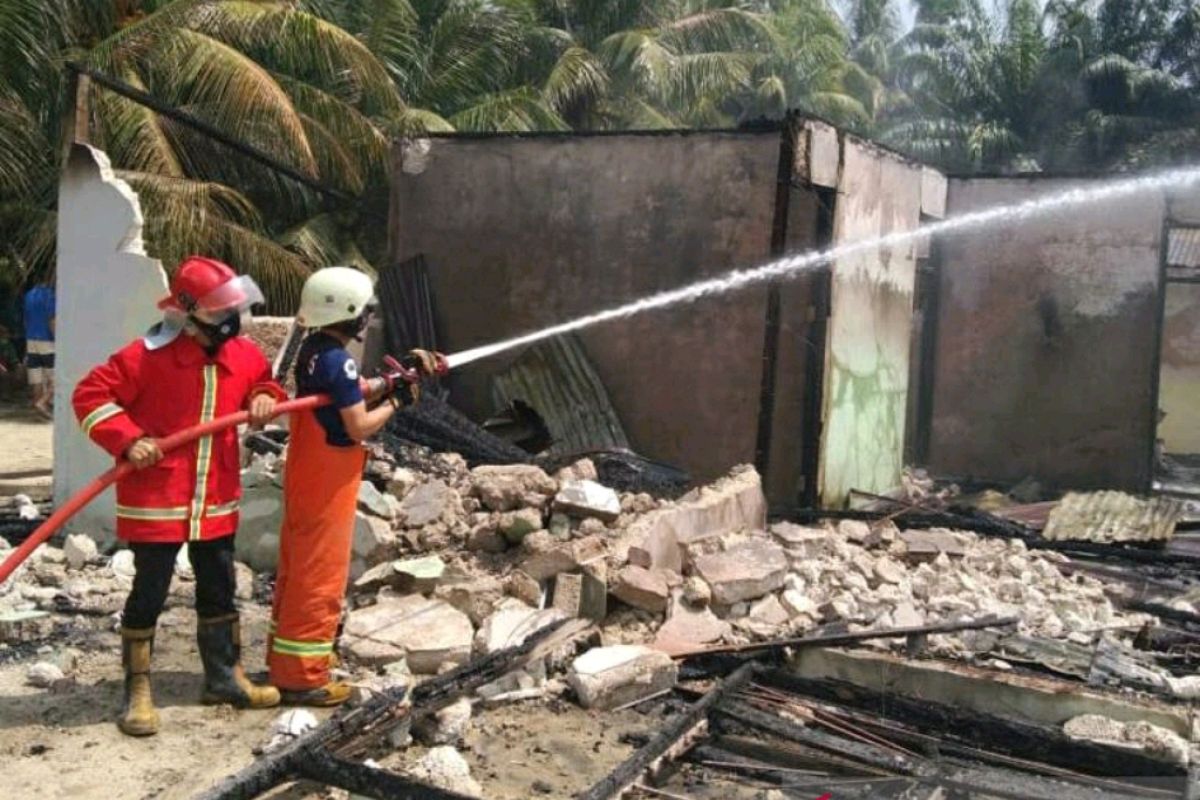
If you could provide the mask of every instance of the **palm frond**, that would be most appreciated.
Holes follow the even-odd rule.
[[[316,162],[305,133],[303,124],[288,95],[265,68],[231,46],[201,33],[190,30],[177,30],[162,47],[155,49],[151,68],[156,93],[179,106],[185,106],[211,123],[239,138],[253,143],[277,158],[309,174],[316,174]]]
[[[314,15],[297,10],[288,3],[245,0],[225,0],[201,8],[192,16],[191,27],[238,50],[257,62],[271,65],[273,69],[318,87],[353,105],[361,105],[370,113],[387,113],[398,109],[401,102],[386,68],[362,42],[348,32]]]
[[[162,129],[158,115],[148,108],[121,95],[100,88],[93,92],[95,127],[94,135],[118,168],[177,177],[183,177],[183,168],[169,140]],[[131,70],[122,77],[129,84],[144,91],[145,87],[138,75]]]
[[[521,88],[506,92],[491,94],[478,99],[475,105],[452,116],[450,121],[458,131],[507,131],[568,130],[569,127],[553,108],[548,105],[538,92],[529,88]]]
[[[591,52],[583,48],[571,46],[564,51],[547,78],[542,91],[551,106],[561,112],[574,103],[590,100],[600,97],[607,90],[609,79],[603,65]]]

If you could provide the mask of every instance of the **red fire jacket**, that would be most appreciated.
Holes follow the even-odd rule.
[[[149,349],[142,339],[130,343],[84,377],[73,392],[73,406],[84,432],[97,444],[119,459],[135,440],[143,436],[160,437],[246,408],[252,396],[264,392],[285,400],[286,394],[272,379],[268,362],[254,343],[241,336],[225,343],[211,359],[190,335],[181,335],[160,349]],[[239,445],[236,429],[228,429],[167,453],[157,465],[132,473],[117,485],[117,536],[129,542],[177,542],[212,539],[233,534],[237,530],[239,499],[241,495]]]

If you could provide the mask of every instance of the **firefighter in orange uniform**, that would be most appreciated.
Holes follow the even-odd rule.
[[[332,405],[291,415],[284,479],[284,514],[267,660],[271,684],[280,689],[285,704],[323,706],[338,705],[349,697],[350,687],[331,678],[330,669],[342,602],[349,573],[355,513],[365,459],[364,440],[383,428],[399,406],[416,399],[416,390],[398,376],[385,376],[361,383],[357,364],[344,347],[352,340],[359,338],[367,323],[374,288],[370,277],[349,267],[328,267],[311,274],[303,289],[297,323],[313,330],[301,345],[296,368],[297,395],[330,394]],[[405,366],[428,376],[438,371],[437,355],[424,351],[412,351]],[[368,410],[367,403],[383,397],[387,400]]]
[[[233,428],[207,436],[164,455],[156,439],[246,408],[254,425],[267,421],[284,392],[272,379],[268,362],[254,343],[239,334],[242,315],[263,298],[253,281],[215,260],[193,256],[184,260],[171,280],[170,295],[158,303],[165,316],[146,336],[124,347],[78,382],[73,397],[74,410],[86,435],[116,458],[128,458],[138,469],[117,485],[117,536],[133,550],[136,574],[122,617],[122,657],[125,674],[125,704],[117,726],[128,735],[142,736],[157,733],[159,718],[152,699],[149,672],[156,622],[165,602],[178,552],[185,542],[196,579],[197,640],[205,674],[203,703],[229,703],[242,708],[272,707],[280,702],[276,689],[251,684],[241,667],[239,618],[235,601],[234,546],[240,491],[239,437]]]

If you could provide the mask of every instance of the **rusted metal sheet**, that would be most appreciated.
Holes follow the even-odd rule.
[[[504,372],[495,376],[493,390],[499,408],[519,400],[527,403],[544,419],[553,441],[549,449],[549,455],[576,453],[592,449],[629,448],[630,444],[605,388],[578,340],[566,335],[538,345],[525,352]]]
[[[1182,509],[1181,501],[1167,497],[1142,499],[1116,491],[1103,491],[1092,493],[1069,493],[1051,512],[1042,536],[1050,540],[1090,541],[1100,543],[1146,541],[1164,541],[1172,537]]]

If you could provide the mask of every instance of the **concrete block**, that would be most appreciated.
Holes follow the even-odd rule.
[[[401,592],[428,594],[434,590],[446,572],[446,565],[437,555],[422,558],[403,560],[392,562],[392,567],[395,574],[396,586]]]
[[[630,563],[648,568],[655,567],[681,573],[684,566],[683,549],[703,540],[714,538],[726,533],[743,530],[763,530],[766,526],[766,502],[760,476],[752,467],[743,466],[734,469],[729,475],[711,484],[692,491],[675,503],[645,515],[631,525],[624,538],[630,542],[626,555]]]
[[[655,613],[666,612],[670,591],[666,574],[660,570],[649,570],[642,567],[630,565],[619,570],[611,590],[614,596],[631,606]]]
[[[564,572],[573,572],[595,561],[604,559],[608,551],[604,539],[598,536],[591,536],[566,543],[560,543],[547,536],[552,545],[543,550],[534,553],[522,562],[521,569],[535,580],[542,581]]]
[[[384,597],[376,605],[355,610],[349,614],[345,627],[346,649],[364,664],[377,666],[406,658],[410,669],[416,674],[434,674],[445,661],[460,664],[469,659],[474,630],[467,616],[443,601],[427,599],[419,595],[409,595],[397,598]]]
[[[90,561],[98,556],[98,550],[95,540],[85,535],[77,534],[68,536],[62,549],[68,566],[74,570],[79,570]]]
[[[471,777],[469,765],[459,752],[450,746],[439,746],[431,749],[412,767],[408,771],[411,776],[445,790],[472,797],[483,797],[482,787]]]
[[[619,497],[615,491],[592,480],[570,481],[563,485],[554,500],[554,508],[575,516],[596,518],[606,522],[614,522],[621,515],[621,503]]]
[[[57,682],[66,679],[63,670],[55,664],[44,662],[39,662],[32,665],[28,670],[26,676],[26,681],[29,685],[39,688],[50,688]]]
[[[378,490],[371,481],[363,480],[360,484],[358,499],[358,506],[360,510],[388,520],[392,520],[392,507],[388,502],[385,495]]]
[[[492,612],[496,606],[504,597],[504,587],[499,579],[489,576],[472,577],[466,578],[447,578],[435,589],[434,596],[449,603],[460,611],[468,615],[474,625],[479,626]]]
[[[406,528],[417,528],[441,521],[450,521],[463,513],[462,502],[458,492],[441,480],[432,480],[418,486],[407,493],[402,502],[398,523]]]
[[[752,540],[724,552],[701,557],[695,563],[696,572],[711,587],[714,601],[721,605],[732,605],[741,601],[755,599],[782,587],[788,574],[788,560],[782,549],[778,545],[760,540]]]
[[[585,708],[609,710],[674,687],[677,677],[677,665],[666,653],[643,645],[616,645],[593,649],[575,659],[568,674],[568,682]]]
[[[830,543],[831,534],[829,530],[822,528],[806,527],[782,521],[771,526],[769,530],[776,541],[790,553],[799,557],[809,559],[818,558],[826,552]]]
[[[278,536],[282,522],[282,491],[271,482],[244,489],[240,503],[239,527],[235,539],[235,557],[260,572],[275,572],[278,562]]]
[[[522,604],[513,603],[513,605],[500,608],[484,621],[474,638],[474,652],[478,655],[486,655],[511,647],[518,646],[537,631],[566,617],[564,613],[555,608],[539,610]]]
[[[473,492],[488,509],[495,511],[515,510],[533,504],[526,502],[532,497],[551,498],[558,489],[557,483],[539,467],[528,465],[486,465],[471,470]]]
[[[543,590],[540,583],[522,570],[516,570],[510,575],[505,584],[505,593],[534,608],[541,608],[543,600]]]
[[[720,619],[708,608],[699,609],[684,602],[682,597],[678,592],[672,602],[668,619],[659,629],[654,640],[654,648],[672,655],[691,651],[708,644],[719,641],[731,632],[732,628],[730,624]]]
[[[129,578],[133,578],[136,573],[134,555],[132,551],[127,549],[123,549],[116,552],[112,557],[110,561],[109,567],[115,575]]]
[[[628,552],[628,563],[648,569],[658,568],[679,572],[683,571],[683,561],[682,552],[674,530],[667,526],[652,524],[639,543],[632,545]]]
[[[532,507],[502,514],[497,527],[509,544],[520,545],[526,535],[544,529],[541,511]]]
[[[469,698],[463,697],[454,703],[419,721],[412,729],[416,739],[427,746],[452,744],[462,738],[469,726],[472,714],[472,705]]]
[[[552,606],[570,617],[602,621],[607,613],[607,584],[588,572],[575,573],[560,573],[554,580],[554,586]]]

